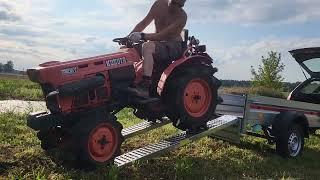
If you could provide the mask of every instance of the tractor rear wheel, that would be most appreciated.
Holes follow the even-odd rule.
[[[80,160],[82,166],[87,167],[100,165],[104,165],[109,163],[113,163],[116,156],[120,155],[120,147],[123,141],[123,137],[121,133],[122,125],[118,122],[114,116],[109,114],[106,120],[102,119],[103,120],[91,120],[84,118],[80,123],[76,125],[75,130],[76,131],[75,136],[77,140],[78,146],[77,144],[78,150],[78,160]]]
[[[170,83],[168,103],[169,109],[168,116],[172,121],[174,126],[182,130],[196,130],[200,128],[205,126],[208,121],[212,118],[215,113],[216,106],[218,101],[217,91],[220,85],[219,81],[210,73],[206,70],[202,71],[203,67],[196,67],[192,69],[187,69],[184,74],[173,78]]]

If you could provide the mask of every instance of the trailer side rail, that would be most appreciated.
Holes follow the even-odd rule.
[[[309,127],[320,127],[320,104],[315,104],[295,101],[291,101],[283,99],[252,95],[248,95],[247,97],[244,117],[244,121],[243,123],[247,124],[247,123],[252,125],[257,124],[266,124],[278,114],[282,112],[296,112],[304,114],[308,118]]]

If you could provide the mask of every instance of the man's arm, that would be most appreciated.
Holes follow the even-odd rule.
[[[166,40],[177,34],[180,34],[186,24],[187,19],[187,15],[186,14],[178,18],[176,22],[170,25],[160,32],[158,33],[149,33],[144,35],[144,39],[146,40],[157,41]]]
[[[154,18],[154,9],[155,9],[157,5],[157,1],[156,1],[151,8],[149,12],[145,18],[135,26],[135,27],[131,32],[131,33],[134,32],[141,32],[151,23]]]

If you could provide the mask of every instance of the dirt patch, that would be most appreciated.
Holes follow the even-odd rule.
[[[45,103],[46,102],[38,101],[31,101],[13,100],[7,100],[3,101],[0,101],[0,113],[12,112],[13,113],[26,113],[38,111],[45,110],[47,109]]]

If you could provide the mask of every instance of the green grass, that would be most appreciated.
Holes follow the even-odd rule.
[[[57,164],[48,157],[50,156],[42,150],[34,132],[26,126],[26,117],[23,115],[8,114],[0,114],[0,179],[106,179],[225,179],[256,178],[263,179],[270,178],[275,179],[284,178],[307,179],[317,179],[320,175],[320,135],[311,136],[306,142],[305,152],[302,157],[289,160],[281,158],[275,154],[273,146],[267,144],[265,140],[246,136],[242,138],[240,145],[236,145],[210,138],[204,138],[198,141],[179,148],[163,155],[147,161],[137,162],[121,168],[111,167],[102,167],[93,171],[84,171],[67,168]],[[169,125],[164,127],[136,137],[125,142],[121,151],[126,152],[138,147],[141,147],[149,143],[153,143],[164,137],[176,132],[177,130]],[[126,127],[141,121],[134,117],[130,110],[126,109],[118,114],[118,117],[124,125]]]
[[[43,97],[42,92],[39,85],[35,83],[32,82],[25,77],[21,76],[6,76],[2,74],[0,76],[0,100],[16,99],[21,100],[34,100],[32,101],[39,100],[43,100]]]
[[[26,126],[26,116],[9,113],[0,114],[0,179],[227,179],[252,178],[265,179],[269,178],[276,179],[288,178],[301,179],[317,179],[320,175],[320,132],[306,141],[305,150],[303,156],[296,159],[289,160],[281,158],[275,154],[273,146],[267,144],[266,140],[245,136],[241,140],[241,144],[237,145],[210,138],[204,138],[198,141],[179,148],[173,151],[147,161],[137,162],[121,168],[114,167],[102,167],[93,171],[83,171],[64,167],[52,160],[49,155],[40,148],[40,143],[36,136],[35,132]],[[0,99],[42,100],[42,96],[40,88],[37,84],[31,82],[25,78],[0,75]],[[170,124],[161,128],[128,140],[122,145],[122,152],[127,152],[150,143],[154,143],[177,132]],[[131,110],[126,109],[116,115],[125,128],[142,121],[134,117]],[[223,88],[222,91],[228,93],[240,93],[247,92],[249,89],[241,88]]]

